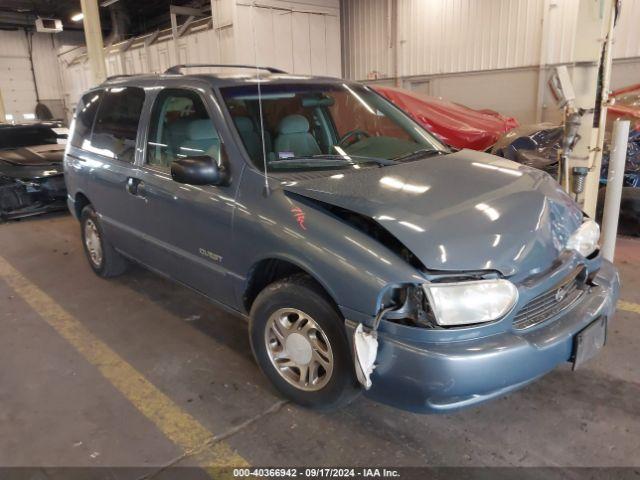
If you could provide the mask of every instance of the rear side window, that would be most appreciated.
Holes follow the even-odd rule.
[[[119,87],[117,88],[110,88],[105,91],[102,97],[95,121],[91,138],[91,146],[88,150],[125,162],[133,162],[134,160],[137,131],[145,97],[144,89],[133,87]]]
[[[83,96],[77,106],[76,110],[75,125],[70,142],[74,147],[82,148],[84,140],[89,140],[93,124],[103,92],[101,91],[93,91]]]

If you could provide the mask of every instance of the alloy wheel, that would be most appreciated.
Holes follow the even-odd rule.
[[[92,263],[97,267],[101,265],[103,256],[102,247],[98,230],[94,221],[90,218],[86,220],[84,228],[85,245]]]
[[[318,323],[310,316],[296,308],[282,308],[274,312],[268,319],[265,330],[265,340],[267,352],[273,365],[282,378],[295,387],[304,391],[316,391],[322,389],[330,380],[334,367],[334,358],[331,346],[326,335]]]

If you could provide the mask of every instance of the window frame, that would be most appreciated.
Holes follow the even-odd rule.
[[[87,139],[91,140],[93,134],[93,130],[99,109],[102,102],[105,89],[103,88],[96,88],[86,92],[81,96],[79,101],[76,105],[73,119],[74,123],[74,127],[68,139],[69,146],[84,152],[95,153],[88,150],[86,150],[82,147],[82,143]],[[75,145],[74,143],[76,132],[77,120],[79,103],[83,100],[81,99],[90,95],[100,95],[97,107],[90,126],[87,131],[89,135],[85,135],[80,145]]]
[[[141,138],[140,159],[138,166],[143,169],[157,173],[161,173],[170,175],[170,167],[162,167],[148,163],[148,143],[150,139],[154,110],[161,96],[167,91],[184,92],[188,92],[197,96],[203,104],[205,109],[217,132],[220,140],[221,158],[226,158],[225,147],[225,142],[223,136],[223,132],[216,118],[215,114],[205,96],[199,88],[185,86],[175,86],[170,84],[160,86],[153,97],[148,99],[149,103],[146,119],[146,127],[142,129],[145,135]]]
[[[82,148],[83,151],[105,158],[112,162],[116,162],[123,165],[133,166],[137,164],[137,159],[142,131],[141,124],[145,121],[146,107],[149,101],[149,94],[147,90],[144,86],[136,85],[124,85],[116,87],[110,86],[102,88],[103,97],[100,99],[100,103],[92,124],[90,139],[92,141],[97,120],[106,95],[111,88],[129,88],[141,90],[144,96],[140,112],[136,134],[133,158],[131,161],[126,161],[121,159],[117,156],[111,157],[100,153],[94,150],[87,150]]]

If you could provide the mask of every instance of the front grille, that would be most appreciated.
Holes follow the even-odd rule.
[[[535,326],[560,313],[571,306],[582,297],[585,291],[584,288],[585,281],[584,268],[580,267],[558,285],[546,292],[541,294],[534,298],[521,309],[515,317],[513,323],[514,328],[519,329],[526,329]]]

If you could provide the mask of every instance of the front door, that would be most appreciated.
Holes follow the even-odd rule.
[[[130,189],[143,200],[136,207],[144,215],[136,215],[142,222],[140,229],[146,236],[148,250],[139,254],[142,262],[228,306],[233,303],[233,283],[227,278],[230,274],[225,265],[231,253],[231,234],[232,216],[235,205],[235,186],[196,186],[175,182],[170,175],[171,164],[174,160],[196,156],[205,156],[218,163],[224,161],[224,146],[205,100],[199,92],[193,90],[166,88],[157,95],[151,113],[144,152],[144,162],[136,178],[132,179]]]
[[[128,87],[110,87],[100,91],[94,91],[87,94],[79,102],[75,128],[68,155],[71,169],[75,166],[83,169],[86,178],[77,187],[82,191],[86,191],[96,211],[100,217],[105,233],[118,250],[134,256],[143,246],[136,232],[138,227],[138,220],[135,209],[130,205],[141,201],[137,198],[127,194],[127,181],[136,171],[135,161],[138,130],[146,96],[143,88]]]

